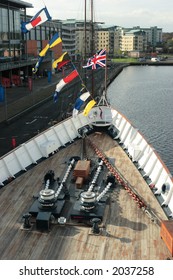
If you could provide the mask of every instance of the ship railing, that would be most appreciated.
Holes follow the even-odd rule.
[[[32,165],[36,165],[39,160],[46,158],[55,153],[61,148],[59,147],[65,147],[67,143],[72,143],[75,138],[79,137],[78,129],[84,126],[88,125],[88,121],[86,117],[81,115],[74,119],[74,118],[70,117],[64,121],[57,124],[40,133],[26,142],[21,144],[11,151],[0,158],[0,185],[3,186],[10,182],[11,180],[15,179],[16,176],[23,171],[27,171]]]
[[[162,206],[168,206],[173,214],[173,183],[172,176],[167,168],[156,151],[147,141],[141,133],[130,123],[128,119],[121,114],[115,112],[115,117],[112,122],[119,134],[115,137],[123,147],[131,159],[137,166],[143,176],[151,187],[155,189],[155,195],[160,195],[160,202]],[[162,187],[165,183],[169,184],[170,188],[167,193],[162,193]]]

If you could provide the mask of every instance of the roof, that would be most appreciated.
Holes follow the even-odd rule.
[[[33,8],[33,5],[27,2],[19,0],[1,0],[1,4],[6,4],[7,6],[8,2],[10,6],[12,5],[19,8]]]
[[[140,32],[142,30],[138,29],[133,29],[129,31],[126,33],[130,33],[133,34],[137,32]]]

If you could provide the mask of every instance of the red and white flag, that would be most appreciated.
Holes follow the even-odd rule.
[[[38,26],[47,21],[50,21],[51,19],[51,17],[46,7],[42,9],[28,22],[23,22],[22,20],[21,24],[21,28],[22,32],[26,33],[37,26]]]
[[[76,71],[78,70],[73,70],[75,71],[72,71],[69,75],[62,79],[60,81],[56,86],[56,90],[54,91],[59,92],[60,92],[60,91],[65,85],[69,83],[79,75],[80,74]]]

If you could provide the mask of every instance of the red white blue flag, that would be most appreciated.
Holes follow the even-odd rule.
[[[22,32],[26,33],[37,26],[38,26],[47,21],[50,21],[51,19],[51,17],[46,7],[42,9],[28,22],[23,22],[22,20],[21,24],[21,28]]]
[[[106,49],[103,49],[101,50],[92,57],[88,59],[87,65],[85,66],[82,67],[84,68],[93,69],[97,69],[103,67],[107,66],[106,65]]]

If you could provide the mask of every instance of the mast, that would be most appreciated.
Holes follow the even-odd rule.
[[[93,1],[95,0],[91,0],[91,57],[93,56],[94,48],[94,30],[93,15]],[[92,96],[94,96],[94,71],[90,72],[92,73]]]
[[[94,30],[93,15],[93,0],[91,0],[91,57],[93,55],[94,49]]]
[[[105,97],[106,100],[107,92],[107,47],[106,49],[106,54],[105,67],[105,90],[103,94]]]
[[[85,0],[85,4],[84,17],[84,40],[85,44],[84,49],[84,63],[86,63],[86,54],[87,49],[86,45],[87,47],[86,42],[87,35],[86,30],[86,4],[87,0]]]
[[[84,16],[84,61],[83,63],[85,66],[86,62],[87,47],[86,41],[87,43],[87,33],[86,29],[87,29],[86,19],[87,21],[86,16],[86,4],[87,0],[85,0]],[[84,69],[84,82],[86,86],[86,69]]]

